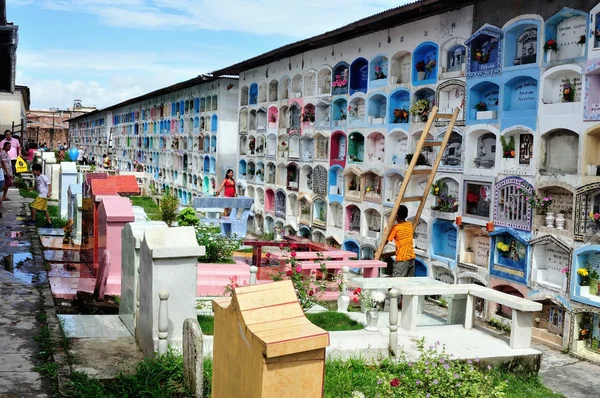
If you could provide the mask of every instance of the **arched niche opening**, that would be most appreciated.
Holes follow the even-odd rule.
[[[360,163],[364,161],[364,149],[365,143],[364,137],[361,133],[357,132],[352,132],[349,137],[348,152],[348,158],[351,163]]]
[[[551,174],[577,174],[579,162],[579,135],[573,131],[565,129],[557,129],[545,133],[542,137],[542,147],[540,152],[541,156],[541,172]]]
[[[287,196],[287,205],[288,213],[292,215],[294,217],[298,217],[298,210],[299,212],[298,203],[298,198],[296,194],[291,194]]]
[[[368,61],[364,58],[361,57],[354,60],[350,67],[350,96],[357,92],[361,92],[366,93],[368,85]]]
[[[348,63],[342,61],[335,65],[333,69],[333,79],[331,84],[332,88],[331,95],[344,95],[348,94],[349,83],[350,77],[350,68]]]
[[[346,162],[346,152],[347,142],[346,135],[341,131],[335,131],[331,136],[330,161],[331,166],[335,165],[339,165],[345,168]]]
[[[299,172],[298,167],[295,163],[291,163],[287,165],[286,169],[287,177],[286,182],[287,182],[286,186],[288,190],[297,191],[298,191],[299,187]]]
[[[304,90],[303,95],[306,97],[311,97],[316,95],[317,89],[317,75],[315,70],[308,70],[304,76]]]
[[[289,109],[287,105],[282,105],[279,110],[279,128],[281,129],[285,129],[290,128],[290,116]]]
[[[270,162],[267,165],[266,171],[265,178],[267,184],[275,184],[276,171],[276,167],[274,163]]]
[[[279,82],[275,79],[269,83],[269,100],[270,102],[274,102],[278,100]]]
[[[537,57],[540,52],[538,37],[538,26],[539,22],[532,20],[530,21],[522,20],[515,23],[506,29],[504,35],[504,67],[509,67],[534,64],[538,61]]]
[[[289,113],[290,127],[292,129],[299,129],[301,125],[301,109],[300,105],[296,102],[293,102],[289,109]]]
[[[419,123],[427,121],[429,113],[435,100],[435,93],[432,89],[428,88],[424,88],[417,90],[413,96],[413,102],[411,106],[411,112],[410,112],[413,117],[413,121]]]
[[[403,178],[402,174],[399,171],[391,170],[384,175],[384,199],[383,197],[384,204],[393,205],[399,193]]]
[[[360,201],[362,197],[361,193],[363,184],[362,177],[362,171],[355,167],[350,167],[344,171],[345,185],[345,200]]]
[[[369,97],[368,106],[368,124],[384,124],[386,121],[387,97],[382,94],[378,93],[373,95]]]
[[[383,55],[378,55],[371,60],[369,67],[369,83],[370,87],[379,87],[388,85],[389,65],[389,61],[387,57]]]
[[[325,99],[320,99],[317,103],[315,111],[316,116],[316,127],[320,129],[330,129],[331,122],[330,121],[330,108],[331,102]]]
[[[307,225],[310,225],[312,220],[311,211],[312,213],[312,203],[306,196],[302,196],[299,200],[300,218],[300,223]]]
[[[343,168],[338,165],[333,165],[329,170],[329,195],[331,195],[330,202],[334,197],[338,197],[342,198],[344,194],[344,181]]]
[[[363,183],[364,199],[365,201],[381,203],[382,197],[382,183],[383,175],[379,170],[371,169],[363,174]]]
[[[400,166],[405,164],[405,158],[409,151],[409,146],[408,137],[405,132],[400,130],[396,130],[391,133],[388,137],[386,145],[388,149],[387,154],[387,163]]]
[[[448,143],[445,149],[442,157],[441,166],[448,168],[463,168],[463,137],[458,131],[453,131],[450,136]],[[438,135],[438,139],[442,140],[445,133],[445,129]]]
[[[287,174],[285,164],[281,163],[277,165],[276,175],[277,179],[276,180],[276,184],[282,186],[286,186]]]
[[[262,161],[258,161],[260,162],[257,162],[255,176],[255,182],[258,184],[262,184],[264,181],[264,175],[265,171],[264,164]]]
[[[281,79],[279,86],[279,99],[281,100],[285,100],[289,99],[289,92],[291,87],[291,81],[289,77],[284,75]]]
[[[298,160],[300,155],[300,136],[297,134],[293,134],[289,136],[288,147],[288,159],[293,160]]]
[[[476,151],[466,152],[466,155],[470,158],[465,161],[469,165],[473,164],[476,168],[489,170],[495,168],[497,145],[497,138],[495,134],[486,130],[480,130],[470,133],[469,140],[475,145]]]
[[[253,82],[250,86],[249,91],[249,104],[252,105],[256,105],[258,102],[258,84],[254,83]],[[210,105],[209,107],[207,103],[207,108],[210,109]]]
[[[342,98],[338,98],[333,101],[332,107],[332,118],[334,127],[344,127],[346,123],[347,115],[347,103],[346,99]]]
[[[271,189],[266,189],[265,192],[265,199],[264,208],[266,212],[274,212],[275,200],[275,194],[273,190]]]
[[[331,217],[328,218],[328,226],[331,228],[337,228],[341,229],[343,226],[343,209],[340,203],[336,202],[331,202],[329,205],[329,209]]]
[[[312,221],[313,225],[325,228],[327,224],[327,203],[323,198],[317,197],[313,203],[313,217]]]
[[[285,218],[286,216],[286,196],[284,191],[282,190],[277,190],[275,194],[275,216],[281,218]]]
[[[367,138],[366,150],[367,152],[367,161],[370,163],[383,163],[385,154],[385,138],[383,134],[378,132],[372,132]]]
[[[273,130],[274,133],[275,131],[276,129],[277,131],[278,123],[278,117],[279,111],[277,107],[275,106],[270,106],[268,110],[268,127],[269,131]]]
[[[311,166],[307,165],[303,165],[300,170],[300,190],[303,192],[312,192],[313,186],[313,170]]]
[[[412,71],[412,79],[413,85],[434,84],[437,82],[438,66],[438,45],[432,42],[426,42],[419,45],[413,52]]]
[[[391,85],[400,84],[410,84],[411,64],[411,53],[407,51],[400,51],[393,55],[391,62],[390,73],[390,77],[389,81]]]
[[[361,230],[361,210],[355,205],[349,205],[346,207],[345,218],[345,229],[347,233],[353,233],[360,234]]]
[[[364,127],[366,118],[366,108],[365,99],[359,96],[354,96],[356,97],[352,98],[348,106],[348,110],[347,114],[348,118],[348,123],[350,127]]]
[[[388,122],[391,124],[405,124],[409,123],[410,105],[410,94],[408,90],[404,89],[396,89],[390,96],[390,105],[389,107],[390,111],[388,117]]]
[[[291,84],[292,98],[299,98],[303,96],[302,92],[303,86],[303,78],[301,74],[296,74],[293,78]]]
[[[331,69],[328,67],[324,67],[320,69],[318,74],[317,81],[318,91],[318,95],[329,95],[331,92]]]
[[[313,137],[309,135],[304,135],[300,137],[300,146],[299,150],[300,156],[300,160],[304,162],[312,162],[314,159],[314,152],[315,148],[314,141]]]
[[[365,212],[366,234],[367,238],[376,239],[374,240],[379,240],[381,235],[382,221],[381,213],[375,209],[366,209]]]

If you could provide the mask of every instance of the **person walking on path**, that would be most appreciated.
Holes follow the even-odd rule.
[[[5,176],[9,175],[8,169],[9,171],[9,167],[4,161],[0,160],[0,191],[4,191],[5,180]],[[4,217],[3,216],[2,211],[2,204],[3,200],[0,200],[0,218]]]
[[[18,140],[12,136],[12,132],[9,130],[5,130],[5,137],[0,143],[0,148],[3,148],[4,144],[8,142],[11,144],[10,150],[8,152],[11,161],[12,167],[12,175],[14,176],[16,173],[16,165],[17,157],[21,155],[21,146]]]
[[[227,169],[226,176],[219,188],[215,193],[215,196],[219,196],[222,189],[225,188],[224,193],[224,197],[237,197],[235,185],[235,181],[233,177],[234,173],[232,169]],[[223,216],[229,216],[230,212],[230,208],[226,208]]]
[[[35,223],[37,211],[43,211],[47,222],[47,227],[52,227],[52,222],[48,210],[47,202],[51,195],[51,189],[52,185],[47,177],[42,172],[42,166],[39,164],[33,164],[32,169],[35,179],[36,187],[39,193],[37,197],[31,205],[31,217],[33,218],[26,223],[31,225]]]
[[[414,233],[412,223],[406,220],[408,213],[408,208],[402,204],[397,212],[396,219],[397,223],[392,228],[388,238],[388,242],[394,241],[396,246],[396,258],[394,263],[392,277],[415,277],[415,258],[413,237]]]
[[[11,160],[9,154],[11,147],[11,142],[5,142],[0,148],[0,161],[2,165],[3,170],[6,170],[4,181],[2,201],[10,201],[11,199],[7,197],[9,187],[13,186],[13,178],[14,178],[12,165]]]

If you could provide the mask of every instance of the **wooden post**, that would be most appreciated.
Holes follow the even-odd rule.
[[[393,287],[389,292],[389,321],[390,325],[389,342],[389,351],[391,356],[396,356],[396,352],[398,348],[398,336],[397,332],[398,328],[398,298],[400,294],[398,290]]]
[[[161,290],[159,293],[159,297],[160,301],[158,313],[158,355],[166,355],[168,348],[168,325],[169,321],[168,314],[168,305],[167,301],[169,297],[169,293],[165,290]]]
[[[249,284],[252,285],[256,285],[257,283],[257,275],[258,267],[253,265],[254,266],[250,266],[250,277]]]

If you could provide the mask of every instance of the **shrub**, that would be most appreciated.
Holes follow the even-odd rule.
[[[199,246],[204,246],[206,254],[198,259],[199,262],[206,263],[231,263],[233,253],[241,246],[242,240],[233,235],[234,236],[225,236],[221,235],[220,228],[204,224],[199,224],[196,228],[196,235]]]
[[[177,211],[179,204],[179,200],[171,190],[165,190],[165,191],[160,202],[160,208],[162,221],[164,221],[170,228],[175,221],[177,217]]]
[[[196,214],[195,208],[190,207],[186,207],[180,211],[177,217],[178,226],[195,226],[199,225],[200,221]]]
[[[354,396],[375,396],[383,398],[416,398],[435,397],[460,398],[464,397],[483,398],[496,398],[505,397],[506,382],[497,380],[492,373],[481,371],[473,361],[461,362],[452,358],[439,343],[426,349],[422,338],[417,344],[419,355],[419,359],[411,360],[401,355],[397,364],[386,361],[380,364],[377,379],[369,381],[355,377],[351,385],[344,386],[347,390],[353,391]],[[326,370],[326,383],[325,390],[332,389],[331,383],[340,384],[334,379],[334,366],[328,366]]]

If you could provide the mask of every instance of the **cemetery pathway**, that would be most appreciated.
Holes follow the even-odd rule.
[[[23,226],[26,206],[31,200],[22,198],[16,189],[10,189],[9,194],[10,201],[3,202],[2,207],[3,218],[0,218],[0,260],[2,264],[0,268],[0,348],[0,398],[41,397],[50,397],[52,393],[52,381],[34,370],[34,367],[43,364],[39,357],[40,349],[34,338],[40,333],[41,324],[36,316],[47,308],[53,308],[49,285],[35,228]]]

